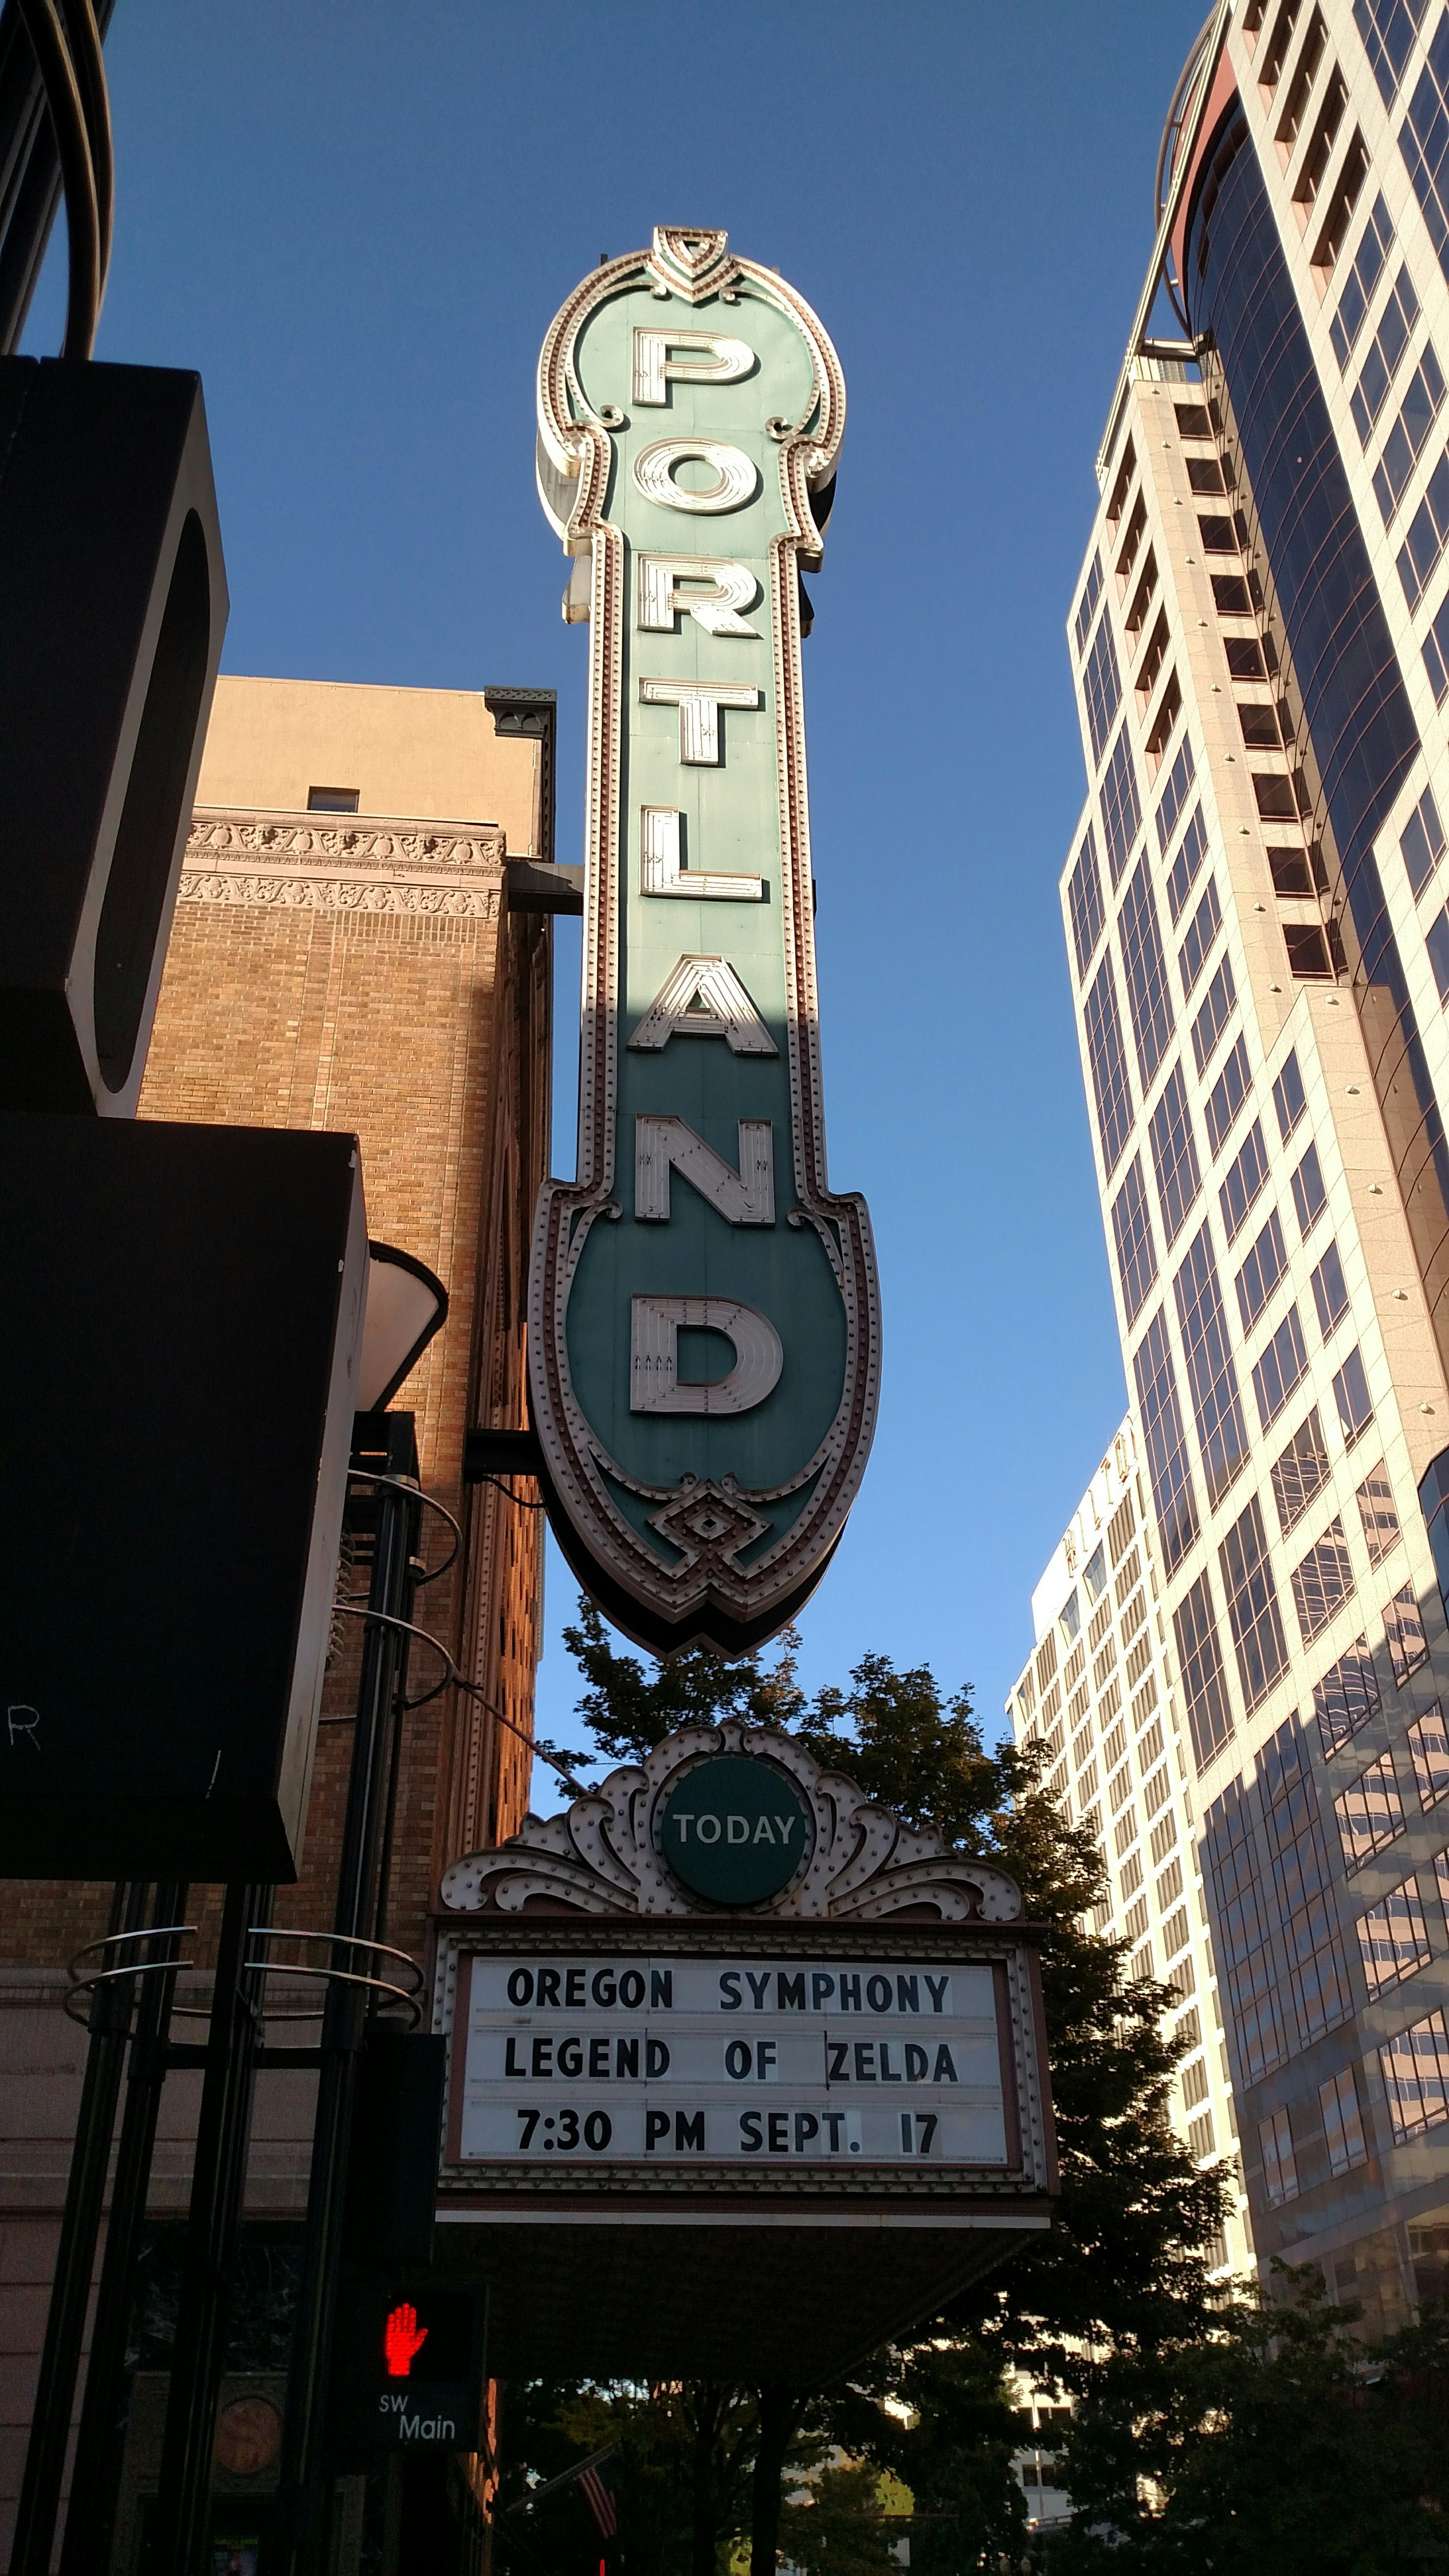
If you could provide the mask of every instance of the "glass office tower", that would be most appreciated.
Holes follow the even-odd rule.
[[[1122,1343],[1163,1600],[1165,1685],[1182,1736],[1257,2254],[1320,2262],[1331,2289],[1386,2325],[1449,2284],[1449,1635],[1440,1583],[1449,1587],[1449,891],[1449,339],[1449,12],[1436,0],[1234,0],[1203,31],[1173,103],[1158,171],[1158,237],[1098,464],[1101,499],[1067,628],[1091,789],[1062,877],[1065,922]]]

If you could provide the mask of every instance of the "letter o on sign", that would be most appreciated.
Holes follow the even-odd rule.
[[[655,1846],[674,1875],[696,1895],[726,1907],[761,1904],[790,1884],[808,1863],[814,1840],[814,1817],[809,1801],[792,1776],[768,1759],[737,1755],[710,1756],[677,1775],[659,1799],[653,1822]]]
[[[669,509],[697,515],[713,515],[731,511],[753,500],[759,487],[759,473],[752,459],[736,446],[720,441],[672,438],[655,441],[641,450],[634,463],[634,479],[641,492],[650,500]],[[678,468],[687,463],[699,463],[714,472],[715,484],[695,492],[680,485],[676,479]]]

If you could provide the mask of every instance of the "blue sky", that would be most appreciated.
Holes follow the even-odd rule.
[[[585,269],[646,242],[656,221],[725,225],[744,254],[779,267],[815,305],[842,354],[851,405],[838,494],[805,662],[831,1178],[869,1196],[883,1271],[887,1365],[876,1450],[844,1544],[802,1622],[806,1683],[839,1679],[869,1649],[974,1685],[990,1732],[1030,1642],[1029,1593],[1125,1404],[1054,889],[1084,785],[1062,628],[1096,496],[1092,464],[1151,241],[1151,187],[1162,120],[1203,0],[1017,6],[660,0],[528,10],[471,0],[119,0],[108,50],[118,150],[117,244],[97,355],[203,372],[232,597],[228,671],[467,688],[500,681],[552,685],[560,694],[560,859],[579,856],[585,635],[558,618],[565,566],[532,492],[533,372],[542,331]],[[576,1590],[551,1556],[539,1727],[571,1743],[576,1674],[557,1638]],[[26,346],[58,346],[62,265],[53,249]],[[572,1059],[561,1043],[555,1169],[572,1171]],[[559,941],[561,1039],[576,1019],[577,936]]]

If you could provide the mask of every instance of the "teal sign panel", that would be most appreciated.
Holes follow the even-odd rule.
[[[868,1454],[878,1395],[881,1326],[874,1250],[864,1199],[830,1190],[826,1167],[801,666],[802,571],[819,565],[844,422],[844,382],[832,345],[809,306],[773,271],[732,255],[725,233],[660,227],[648,251],[604,263],[570,297],[545,339],[538,374],[539,494],[573,564],[564,614],[589,625],[586,869],[578,1177],[545,1184],[538,1203],[529,1286],[529,1392],[555,1532],[584,1584],[624,1630],[662,1652],[698,1639],[734,1651],[778,1631],[813,1589],[839,1539]]]
[[[814,1817],[809,1803],[791,1775],[767,1760],[735,1754],[709,1757],[681,1774],[660,1803],[657,1826],[662,1854],[675,1875],[696,1894],[723,1905],[753,1905],[775,1895],[804,1870],[814,1846]]]

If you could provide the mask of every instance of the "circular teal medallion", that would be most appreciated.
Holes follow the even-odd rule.
[[[797,1872],[813,1844],[813,1816],[807,1800],[790,1775],[769,1761],[734,1755],[707,1758],[684,1773],[667,1792],[658,1811],[659,1848],[671,1869],[691,1891],[718,1904],[743,1906],[758,1903],[780,1891]]]

